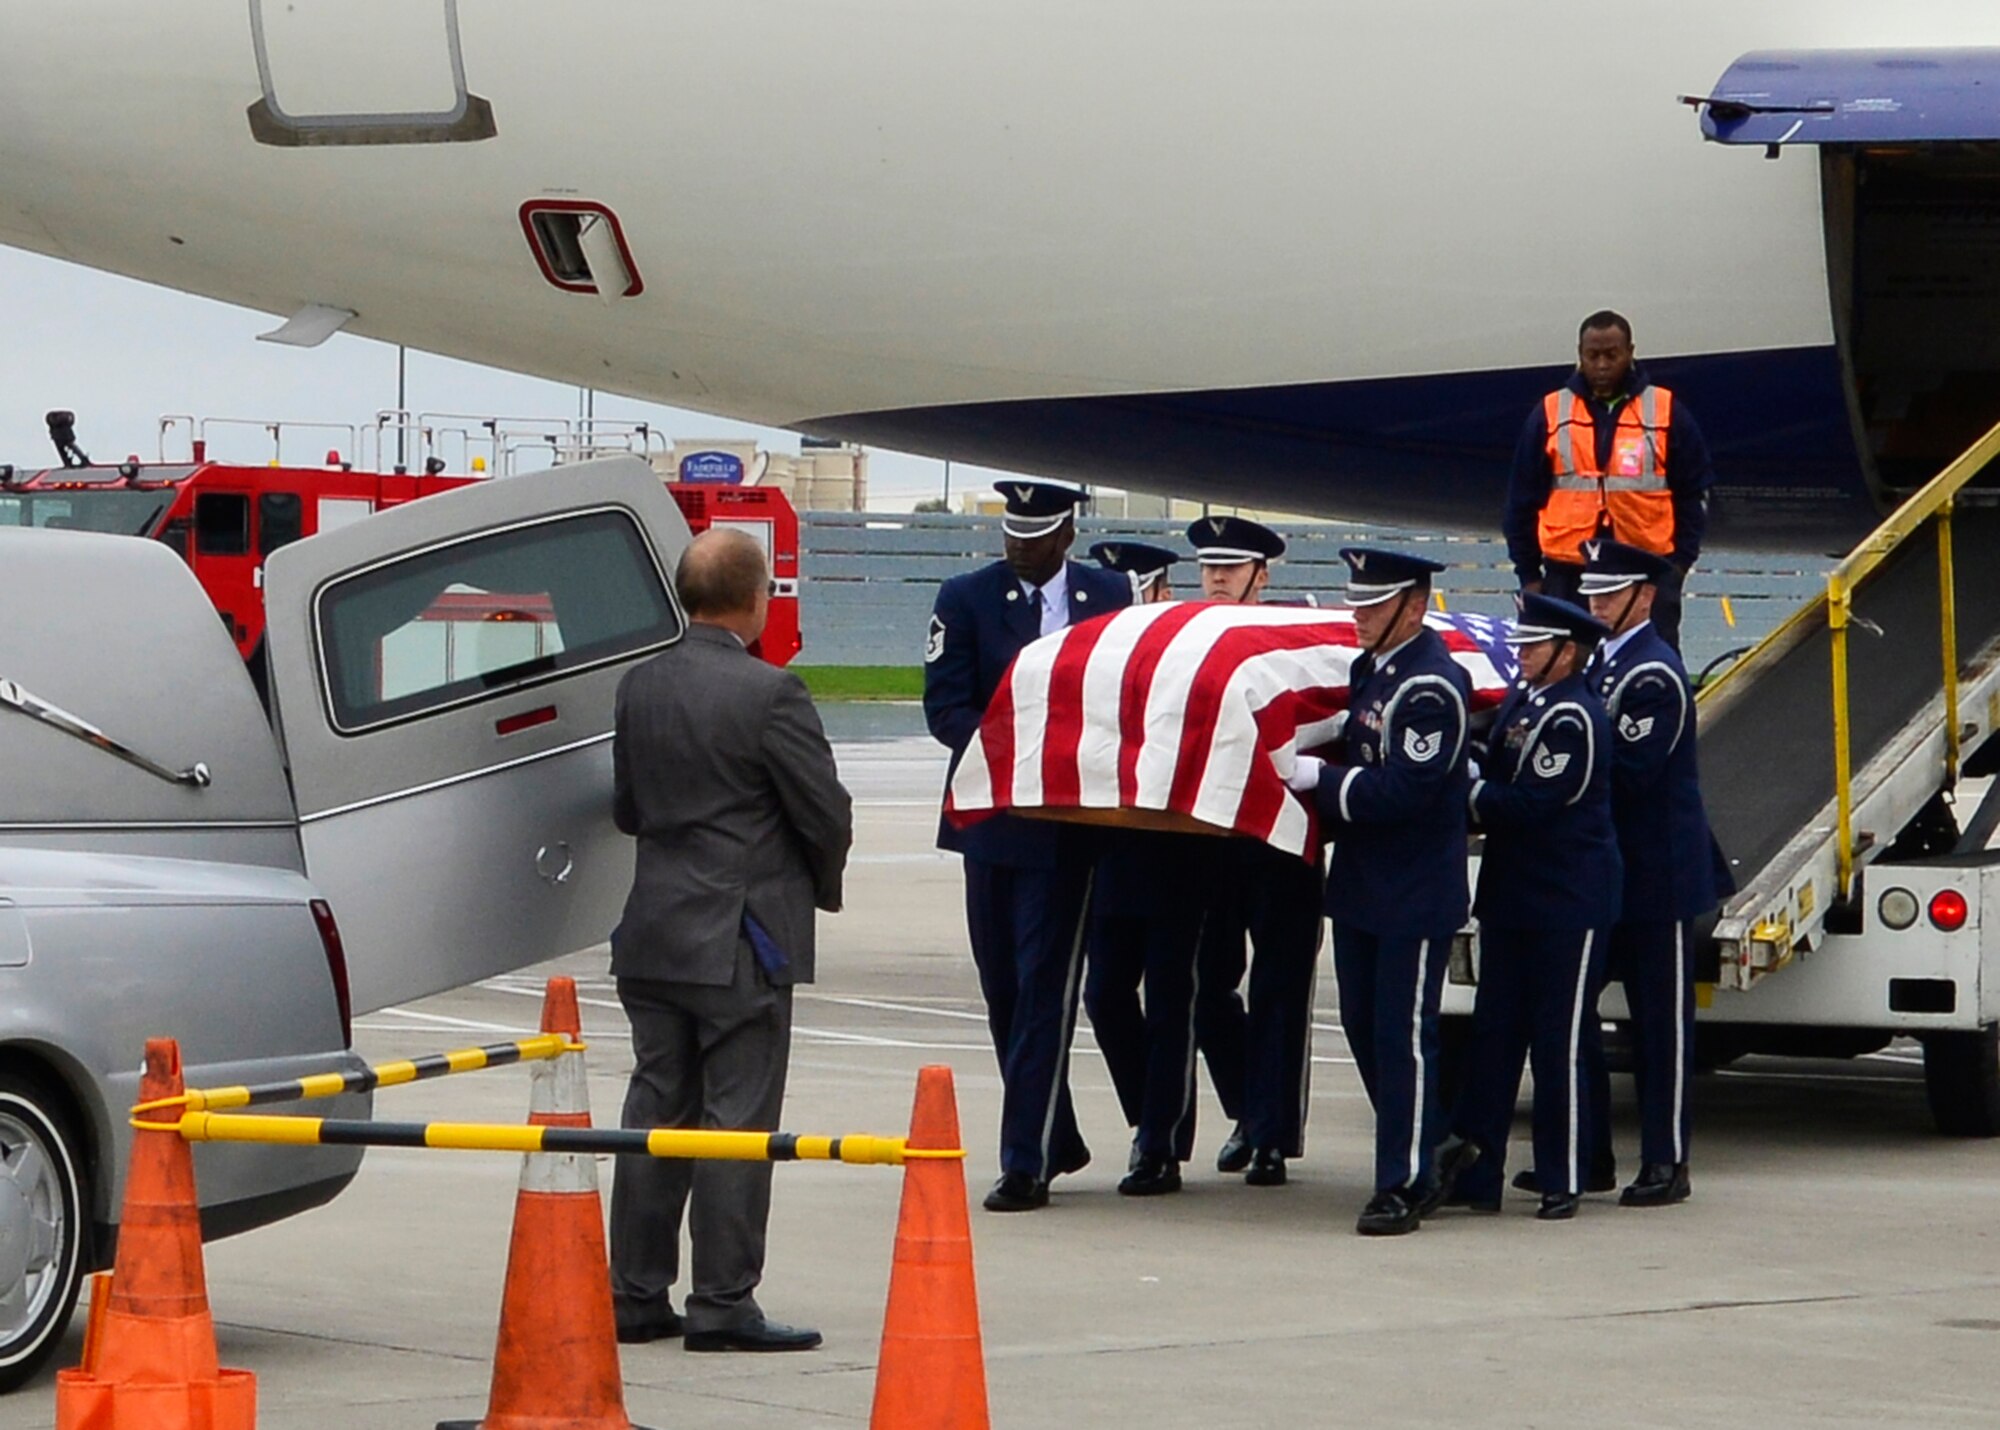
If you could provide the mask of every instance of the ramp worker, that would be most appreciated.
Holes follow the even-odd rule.
[[[1622,910],[1610,936],[1607,975],[1622,981],[1630,1010],[1641,1130],[1642,1171],[1620,1196],[1621,1206],[1654,1207],[1685,1201],[1691,1194],[1688,1167],[1689,1093],[1694,1037],[1694,921],[1711,911],[1724,893],[1699,786],[1694,695],[1680,658],[1657,633],[1649,620],[1662,583],[1672,578],[1667,561],[1646,551],[1609,540],[1589,544],[1581,588],[1592,613],[1612,631],[1586,674],[1606,708],[1612,735],[1612,812],[1624,868]],[[1591,1036],[1584,1050],[1590,1076],[1594,1155],[1604,1169],[1613,1166],[1606,1072],[1600,1038]]]
[[[1577,600],[1586,542],[1606,536],[1669,559],[1672,573],[1659,584],[1653,619],[1659,637],[1678,651],[1682,585],[1699,554],[1706,525],[1706,494],[1714,479],[1709,451],[1694,417],[1671,390],[1653,384],[1636,360],[1631,325],[1622,315],[1605,309],[1584,319],[1579,332],[1577,369],[1563,387],[1547,395],[1530,415],[1516,449],[1502,523],[1509,554],[1523,590]]]
[[[1521,680],[1502,704],[1482,751],[1467,805],[1487,833],[1475,900],[1481,955],[1472,1040],[1453,1136],[1438,1152],[1441,1181],[1452,1203],[1498,1212],[1504,1162],[1524,1058],[1531,1058],[1534,1084],[1532,1127],[1542,1220],[1568,1220],[1580,1206],[1592,1113],[1580,1056],[1611,928],[1619,916],[1623,872],[1611,818],[1609,720],[1582,672],[1590,652],[1610,631],[1587,612],[1567,602],[1530,594],[1507,641],[1519,649]]]
[[[1092,895],[1090,940],[1085,981],[1085,1005],[1134,1140],[1120,1194],[1139,1197],[1169,1194],[1182,1189],[1181,1164],[1191,1156],[1196,1124],[1193,1006],[1196,989],[1196,958],[1206,914],[1210,864],[1223,845],[1211,836],[1146,829],[1111,829],[1103,832]],[[1130,577],[1140,605],[1174,601],[1170,568],[1181,559],[1173,550],[1143,542],[1119,540],[1096,543],[1088,554],[1104,568]]]
[[[639,841],[633,887],[612,940],[611,970],[631,1024],[635,1063],[622,1117],[622,1126],[777,1130],[789,1059],[793,986],[814,976],[815,909],[839,910],[853,813],[813,702],[800,678],[749,654],[764,627],[772,584],[761,545],[741,532],[716,529],[696,537],[680,559],[675,585],[690,622],[685,639],[627,673],[618,687],[613,751],[616,823]],[[618,1341],[640,1343],[683,1334],[689,1351],[796,1351],[820,1345],[820,1332],[769,1322],[754,1299],[765,1256],[772,1163],[621,1157],[616,1167],[610,1218],[610,1260]],[[683,1206],[687,1205],[693,1270],[683,1321],[667,1299],[678,1272]]]
[[[1467,813],[1470,680],[1437,634],[1424,624],[1433,577],[1444,566],[1422,557],[1372,548],[1345,548],[1339,553],[1350,571],[1346,591],[1362,651],[1352,667],[1341,762],[1327,765],[1302,754],[1290,783],[1295,790],[1310,790],[1334,847],[1326,888],[1343,1027],[1376,1116],[1374,1192],[1356,1222],[1361,1235],[1397,1235],[1417,1230],[1434,1191],[1432,1149],[1440,1136],[1438,1011],[1453,938],[1467,920]]]
[[[1199,955],[1195,1034],[1225,1110],[1240,1119],[1217,1157],[1218,1171],[1242,1171],[1249,1186],[1279,1186],[1287,1181],[1286,1158],[1302,1156],[1309,1090],[1311,1018],[1323,896],[1323,861],[1317,848],[1304,860],[1256,840],[1238,838],[1224,842],[1210,863],[1208,906]],[[1198,518],[1187,531],[1201,569],[1204,598],[1215,603],[1258,604],[1270,583],[1270,563],[1283,555],[1287,544],[1277,532],[1252,520],[1232,516]],[[1245,936],[1251,945],[1247,1007],[1237,996],[1246,966]]]
[[[989,1212],[1027,1211],[1046,1205],[1053,1177],[1080,1170],[1090,1158],[1074,1117],[1067,1077],[1082,971],[1096,832],[1066,824],[1001,813],[962,830],[943,823],[937,845],[963,855],[968,933],[1003,1081],[999,1178],[983,1201]],[[1131,604],[1133,589],[1128,577],[1067,559],[1075,538],[1075,510],[1088,495],[1064,483],[1012,478],[995,485],[1004,499],[1004,559],[946,581],[938,592],[926,639],[924,709],[931,734],[952,751],[951,773],[973,739],[1001,677],[1021,649],[1038,638]]]

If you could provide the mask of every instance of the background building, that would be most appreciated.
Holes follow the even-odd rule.
[[[777,488],[801,511],[852,512],[866,510],[868,453],[860,446],[805,437],[797,455],[767,450],[751,438],[677,439],[666,452],[653,455],[653,465],[665,480],[737,483]]]

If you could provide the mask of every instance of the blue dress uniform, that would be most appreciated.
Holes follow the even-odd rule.
[[[1388,651],[1362,653],[1352,668],[1342,764],[1330,765],[1319,775],[1316,806],[1334,846],[1325,895],[1344,1030],[1376,1115],[1374,1183],[1377,1196],[1359,1229],[1376,1235],[1414,1229],[1414,1208],[1432,1179],[1431,1154],[1440,1133],[1437,1011],[1453,937],[1467,920],[1467,813],[1470,680],[1435,631],[1425,628]],[[1400,553],[1354,548],[1340,552],[1350,568],[1349,605],[1413,602],[1421,613],[1438,563]]]
[[[1070,1103],[1066,1068],[1080,990],[1093,851],[1091,830],[1002,813],[962,830],[942,825],[937,845],[964,855],[968,933],[1004,1081],[1000,1157],[1003,1176],[1024,1179],[1043,1198],[1048,1181],[1089,1161]],[[1000,679],[1020,650],[1043,634],[1042,588],[1028,588],[1003,560],[945,582],[938,593],[925,647],[925,712],[931,734],[952,751],[951,771],[975,734]],[[1058,483],[1003,482],[1009,534],[1031,540],[1060,531],[1084,494]],[[1066,560],[1061,565],[1064,609],[1046,624],[1056,629],[1128,606],[1133,591],[1126,577]]]
[[[1644,1170],[1624,1198],[1627,1204],[1650,1205],[1686,1199],[1689,1131],[1688,1091],[1694,1030],[1693,922],[1711,910],[1723,894],[1699,785],[1694,698],[1682,661],[1650,621],[1613,637],[1601,648],[1586,675],[1604,704],[1612,733],[1612,814],[1624,867],[1622,910],[1610,938],[1607,974],[1623,982],[1631,1015]],[[1670,580],[1676,575],[1665,559],[1607,539],[1587,547],[1582,589],[1585,596],[1610,596]],[[1587,1040],[1594,1150],[1601,1165],[1612,1164],[1607,1077],[1599,1038]]]
[[[1282,1185],[1287,1179],[1285,1159],[1303,1154],[1309,1095],[1311,1017],[1321,925],[1324,875],[1319,850],[1302,859],[1251,839],[1226,841],[1211,859],[1210,894],[1197,962],[1195,1034],[1224,1109],[1239,1125],[1218,1159],[1219,1170],[1244,1170],[1247,1183],[1260,1186]],[[1247,519],[1232,516],[1200,518],[1187,529],[1200,566],[1244,568],[1240,589],[1213,599],[1253,603],[1259,598],[1257,574],[1285,552],[1286,542],[1276,531]],[[1238,996],[1248,962],[1248,1003]]]
[[[1136,1129],[1131,1163],[1119,1189],[1130,1196],[1170,1192],[1180,1187],[1178,1164],[1190,1155],[1195,1126],[1192,1008],[1195,991],[1195,959],[1205,912],[1203,894],[1217,841],[1200,836],[1136,829],[1103,830],[1092,893],[1084,1002],[1128,1125]],[[1127,576],[1140,602],[1168,599],[1168,572],[1181,558],[1170,549],[1139,541],[1110,541],[1093,544],[1088,555],[1104,569]]]
[[[1498,1207],[1506,1146],[1525,1055],[1534,1073],[1533,1138],[1545,1218],[1572,1216],[1581,1189],[1590,1120],[1589,1091],[1579,1063],[1611,926],[1619,916],[1623,872],[1611,815],[1611,736],[1609,719],[1580,671],[1539,689],[1523,679],[1503,703],[1488,737],[1468,802],[1473,816],[1487,831],[1474,908],[1480,923],[1481,965],[1466,1086],[1456,1116],[1456,1133],[1480,1149],[1479,1160],[1458,1179],[1458,1200]],[[1606,628],[1567,602],[1529,594],[1510,644],[1599,641]]]
[[[1196,1128],[1194,1003],[1196,994],[1196,957],[1209,911],[1207,893],[1226,842],[1218,837],[1174,832],[1120,829],[1105,832],[1092,897],[1086,1005],[1129,1123],[1136,1131],[1132,1162],[1119,1190],[1131,1196],[1173,1191],[1179,1186],[1178,1164],[1190,1158]],[[1143,1010],[1137,996],[1143,981]]]

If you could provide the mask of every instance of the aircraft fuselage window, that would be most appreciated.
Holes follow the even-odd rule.
[[[668,593],[667,578],[635,520],[622,510],[602,510],[545,520],[435,548],[335,582],[316,601],[315,624],[335,728],[349,734],[493,696],[667,643],[681,634],[681,620]]]

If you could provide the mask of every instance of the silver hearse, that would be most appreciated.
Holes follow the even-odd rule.
[[[669,579],[689,531],[649,467],[623,458],[505,479],[418,501],[272,553],[264,575],[270,629],[254,681],[200,587],[167,546],[141,539],[0,527],[0,1389],[24,1381],[55,1349],[87,1271],[110,1263],[143,1040],[178,1037],[193,1086],[260,1082],[360,1066],[351,1048],[350,1017],[590,945],[608,935],[630,874],[630,852],[610,824],[612,692],[625,669],[678,638],[684,626]],[[195,1152],[205,1234],[224,1236],[327,1202],[357,1173],[357,1150],[204,1145]],[[313,1104],[325,1116],[366,1116],[370,1101],[361,1095]]]

